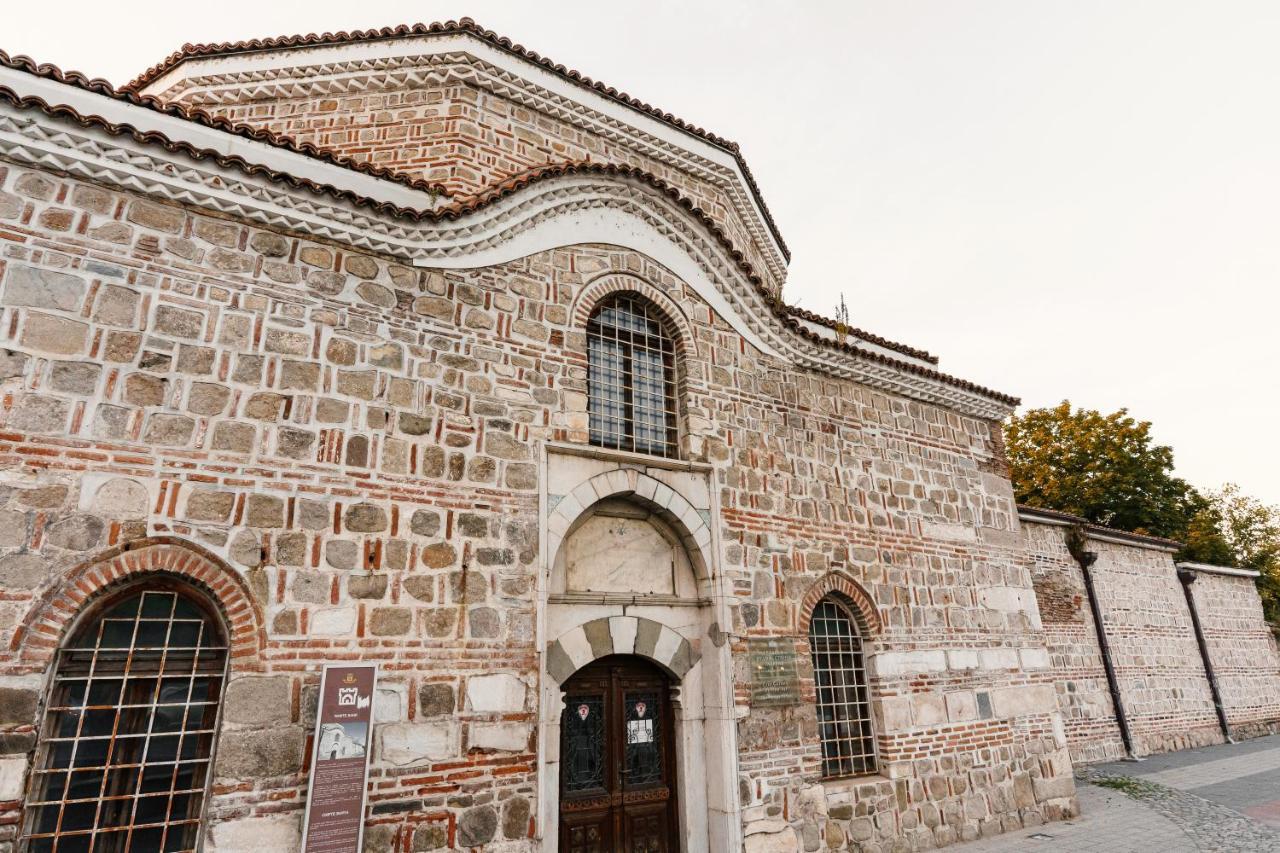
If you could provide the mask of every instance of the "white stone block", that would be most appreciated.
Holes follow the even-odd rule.
[[[466,689],[466,706],[468,710],[484,713],[520,713],[525,711],[527,685],[515,675],[506,672],[486,675],[474,676],[468,679]]]
[[[403,723],[383,724],[377,727],[379,743],[379,760],[398,766],[408,766],[420,763],[459,757],[459,725],[451,719],[420,723]]]
[[[380,684],[377,689],[374,700],[373,713],[374,723],[398,722],[407,719],[407,687],[402,684]]]
[[[1024,669],[1029,670],[1048,669],[1050,666],[1050,657],[1048,651],[1044,648],[1036,648],[1028,647],[1019,650],[1019,655]]]
[[[615,653],[624,654],[633,654],[638,628],[638,621],[636,617],[623,616],[621,617],[611,617],[609,621],[610,631],[613,642]]]
[[[1006,612],[1019,611],[1026,611],[1035,607],[1034,596],[1032,590],[1025,588],[1002,586],[985,587],[979,591],[979,603],[984,607]]]
[[[745,853],[796,853],[800,849],[796,835],[793,829],[786,827],[778,831],[760,832],[752,832],[752,827],[748,825],[744,848]]]
[[[946,671],[947,665],[946,653],[940,650],[924,650],[905,652],[883,652],[871,657],[871,666],[876,675],[883,677],[909,676],[921,673]]]
[[[947,713],[943,695],[938,693],[925,693],[912,696],[915,723],[919,726],[937,726],[947,722]]]
[[[1014,670],[1020,668],[1020,660],[1017,650],[1005,648],[980,650],[979,655],[982,669],[990,671],[1003,670]]]
[[[24,793],[24,776],[27,765],[25,757],[0,759],[0,801],[21,800]]]
[[[529,747],[530,725],[514,722],[487,723],[479,722],[470,725],[469,747],[473,748],[511,752],[525,752]]]
[[[879,703],[881,720],[881,730],[886,734],[909,730],[913,726],[912,703],[909,697],[887,697]]]
[[[978,538],[976,528],[970,526],[923,521],[921,525],[921,531],[923,536],[928,539],[956,541],[974,541]]]
[[[1043,684],[998,689],[991,691],[992,707],[996,718],[1009,718],[1033,714],[1054,713],[1057,709],[1053,685]]]
[[[654,659],[664,665],[669,664],[679,647],[682,638],[674,631],[664,626],[655,644]]]
[[[276,815],[218,822],[212,828],[213,841],[212,848],[220,853],[261,853],[265,851],[297,851],[301,845],[301,813],[288,815]]]
[[[961,722],[976,719],[978,715],[974,691],[958,691],[946,694],[947,717],[952,722]]]
[[[968,670],[977,669],[979,665],[979,656],[977,650],[963,649],[946,651],[949,670]]]
[[[591,662],[594,658],[593,652],[583,630],[579,628],[570,631],[560,637],[559,641],[562,648],[573,663],[576,670]]]
[[[311,612],[308,627],[309,633],[320,636],[341,636],[354,634],[357,621],[357,610],[353,607],[336,607],[316,610]]]

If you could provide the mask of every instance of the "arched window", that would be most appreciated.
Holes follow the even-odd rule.
[[[23,837],[28,853],[111,853],[195,850],[211,774],[210,765],[228,659],[227,641],[219,618],[202,598],[178,583],[150,583],[145,587],[133,586],[105,600],[81,621],[57,656],[25,810]]]
[[[816,688],[818,725],[823,757],[823,776],[842,777],[876,772],[876,758],[866,674],[860,636],[855,621],[847,608],[835,597],[828,595],[816,604],[809,627],[809,638]]]
[[[603,300],[596,308],[587,325],[589,373],[588,378],[590,442],[594,445],[670,457],[677,456],[678,441],[674,347],[673,338],[658,311],[646,299],[624,291]]]

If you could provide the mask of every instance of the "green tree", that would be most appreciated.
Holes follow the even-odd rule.
[[[1132,418],[1125,409],[1106,415],[1094,410],[1074,409],[1067,400],[1055,407],[1029,410],[1006,424],[1005,435],[1013,485],[1018,501],[1027,505],[1071,513],[1096,523],[1134,532],[1179,539],[1184,538],[1195,520],[1209,539],[1216,525],[1212,518],[1198,517],[1210,510],[1207,500],[1183,480],[1173,475],[1173,449],[1153,442],[1150,423]]]
[[[1093,410],[1073,409],[1068,400],[1054,407],[1030,410],[1006,423],[1005,435],[1015,497],[1022,504],[1074,514],[1090,521],[1128,531],[1165,537],[1184,543],[1176,559],[1252,569],[1259,572],[1258,586],[1268,620],[1280,624],[1280,507],[1264,505],[1229,483],[1216,492],[1202,493],[1173,474],[1173,449],[1152,442],[1150,422],[1137,421],[1124,409],[1105,415]]]
[[[1269,506],[1254,498],[1243,494],[1237,485],[1229,483],[1209,494],[1208,499],[1219,520],[1219,530],[1232,555],[1232,560],[1228,564],[1260,572],[1258,588],[1268,620],[1280,624],[1280,506]]]

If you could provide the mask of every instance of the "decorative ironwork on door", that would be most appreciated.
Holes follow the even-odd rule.
[[[590,664],[565,683],[566,699],[561,726],[560,846],[567,853],[663,853],[679,849],[670,686],[664,674],[644,659],[613,655]]]

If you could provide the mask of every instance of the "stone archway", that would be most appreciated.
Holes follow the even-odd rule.
[[[221,610],[227,628],[232,671],[252,671],[262,668],[261,653],[267,641],[260,610],[243,579],[216,556],[193,544],[174,537],[151,537],[134,541],[100,554],[70,569],[37,601],[15,633],[11,646],[22,662],[43,668],[49,664],[63,638],[86,606],[106,591],[150,574],[175,576],[203,590]]]
[[[718,572],[713,524],[715,509],[707,468],[675,463],[662,467],[620,463],[604,452],[584,462],[582,452],[560,468],[574,476],[550,476],[546,498],[541,597],[544,630],[540,714],[541,817],[544,853],[556,851],[560,800],[560,756],[566,681],[602,659],[634,655],[657,666],[670,680],[675,789],[672,800],[678,810],[683,851],[699,853],[740,848],[741,825],[736,780],[736,724],[733,717],[732,658],[720,626],[728,623],[723,576]],[[671,560],[670,582],[659,589],[658,574],[605,575],[600,568],[636,564],[650,555],[656,564]]]
[[[562,684],[575,672],[597,659],[611,655],[638,655],[652,661],[680,681],[699,659],[699,655],[692,647],[688,640],[666,626],[647,618],[628,616],[615,616],[593,620],[570,630],[547,647],[547,672],[558,684]]]

